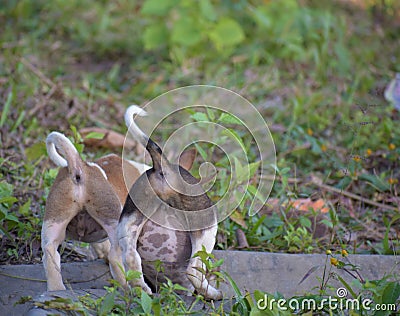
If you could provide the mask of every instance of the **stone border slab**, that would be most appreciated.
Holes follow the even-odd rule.
[[[252,292],[257,289],[271,293],[279,292],[288,297],[309,292],[314,288],[319,286],[320,282],[316,277],[322,277],[326,256],[318,254],[311,255],[236,251],[214,251],[216,258],[224,258],[222,269],[230,275],[242,291],[246,290]],[[29,296],[36,297],[46,291],[44,271],[42,265],[2,265],[0,269],[0,315],[22,315],[32,306],[28,304],[13,306],[22,296]],[[108,271],[108,266],[102,261],[66,263],[62,265],[62,273],[67,287],[75,290],[102,289],[111,277]],[[363,278],[371,280],[379,279],[388,274],[400,276],[400,258],[395,256],[365,255],[349,255],[351,262],[359,266]],[[221,288],[228,297],[235,295],[228,284],[221,284]],[[346,272],[335,269],[346,281],[351,282],[352,278]],[[304,282],[298,284],[312,267],[318,267]],[[330,283],[334,286],[340,287],[338,283]]]

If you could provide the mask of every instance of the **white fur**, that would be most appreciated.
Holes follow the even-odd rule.
[[[108,180],[107,176],[105,172],[97,163],[91,162],[87,162],[88,165],[93,167],[97,167],[101,172],[105,179]]]
[[[146,171],[150,169],[151,169],[151,167],[145,164],[133,161],[134,160],[127,160],[130,164],[134,166],[139,172],[141,174],[142,174]]]
[[[53,132],[48,135],[48,136],[46,140],[46,145],[48,154],[51,160],[57,165],[61,167],[67,167],[68,165],[67,160],[65,159],[57,152],[56,148],[57,144],[59,147],[61,143],[65,144],[65,146],[69,148],[74,153],[78,154],[77,150],[68,138],[62,134],[58,132]]]
[[[141,108],[135,105],[131,105],[126,111],[125,114],[124,119],[125,117],[125,122],[131,135],[138,139],[141,144],[145,147],[146,147],[148,140],[148,138],[146,134],[141,131],[134,121],[133,117],[134,115],[145,116],[147,115],[146,111],[145,111]]]

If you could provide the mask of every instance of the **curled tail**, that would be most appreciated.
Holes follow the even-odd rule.
[[[146,111],[139,107],[135,105],[131,105],[126,111],[124,116],[126,124],[131,135],[141,143],[151,155],[153,163],[153,168],[157,170],[157,169],[161,169],[161,159],[163,155],[161,150],[159,146],[153,141],[138,127],[134,121],[133,116],[136,115],[143,116],[147,115]]]
[[[62,134],[58,132],[53,132],[48,135],[46,142],[46,146],[48,154],[51,160],[58,166],[63,167],[67,167],[70,174],[73,182],[77,184],[83,182],[83,175],[82,164],[83,162],[78,152],[69,139]]]

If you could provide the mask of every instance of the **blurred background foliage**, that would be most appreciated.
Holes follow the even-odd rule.
[[[396,0],[236,0],[232,1],[146,0],[131,1],[59,0],[0,0],[0,116],[1,147],[0,170],[2,177],[0,227],[7,238],[2,238],[2,246],[10,249],[3,262],[22,255],[30,262],[38,251],[40,224],[46,195],[56,172],[45,158],[43,141],[50,130],[57,129],[73,137],[77,143],[81,142],[77,129],[88,126],[96,126],[123,132],[122,116],[127,104],[135,103],[142,104],[171,89],[190,84],[210,84],[232,89],[252,102],[262,114],[269,125],[277,148],[277,168],[279,176],[271,194],[282,202],[300,197],[323,198],[330,202],[331,215],[326,226],[335,227],[335,234],[326,243],[352,243],[355,251],[390,253],[400,231],[393,221],[397,216],[399,167],[400,131],[396,126],[400,115],[384,97],[384,90],[400,67],[400,2]],[[307,219],[286,219],[285,210],[273,216],[246,218],[244,209],[234,220],[228,220],[220,230],[225,235],[219,245],[226,248],[235,247],[235,230],[244,229],[251,246],[269,250],[318,251],[318,242],[303,236],[308,233],[298,228],[306,226],[310,235],[315,230]],[[328,185],[392,207],[384,210],[311,185],[297,185],[293,178],[305,179],[312,174]],[[293,245],[293,240],[308,240],[306,245]],[[89,158],[102,154],[87,151]],[[347,238],[349,231],[358,238]]]

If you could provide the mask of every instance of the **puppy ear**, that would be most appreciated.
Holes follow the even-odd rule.
[[[179,165],[182,167],[187,170],[190,170],[197,155],[197,152],[196,148],[190,148],[192,149],[187,149],[183,151],[179,158]]]

